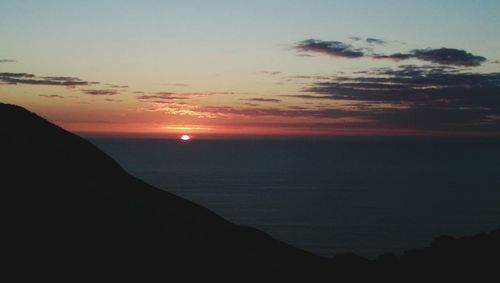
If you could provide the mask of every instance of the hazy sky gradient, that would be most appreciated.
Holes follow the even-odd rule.
[[[452,133],[497,135],[500,131],[500,84],[498,79],[500,54],[500,1],[495,1],[184,1],[5,1],[0,2],[0,73],[7,73],[0,77],[0,101],[23,105],[74,131],[182,133],[193,133],[202,137],[224,134],[242,135],[307,134],[317,135],[358,134],[447,134]],[[400,83],[402,74],[374,86],[372,76],[388,76],[379,69],[401,70],[409,66],[435,68],[434,72],[411,73],[433,79],[432,84],[408,85],[412,90],[398,89],[398,99],[389,99],[378,92],[389,84]],[[464,61],[443,61],[440,53],[417,55],[416,50],[446,52],[464,51],[463,56],[487,59],[478,66],[462,66]],[[362,51],[364,56],[353,58],[338,56],[337,49],[297,48],[309,38],[335,48],[342,46]],[[46,77],[74,77],[89,84],[68,87],[41,82]],[[33,75],[38,82],[14,81],[13,72]],[[401,54],[412,58],[399,61],[374,57]],[[345,92],[345,77],[352,78],[348,99],[338,93]],[[443,88],[439,91],[428,91],[437,79]],[[381,39],[383,44],[368,42],[368,38]],[[437,121],[433,124],[423,118],[431,116]],[[399,119],[410,119],[402,123],[392,123]],[[457,77],[456,72],[469,75]]]

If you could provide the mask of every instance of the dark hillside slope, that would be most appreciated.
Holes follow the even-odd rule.
[[[60,264],[77,267],[84,263],[88,272],[100,267],[106,269],[115,266],[127,273],[125,266],[166,272],[188,267],[192,270],[207,270],[213,273],[232,271],[248,272],[254,274],[271,270],[288,274],[324,268],[327,260],[313,255],[278,241],[255,229],[235,225],[230,223],[206,209],[191,202],[151,186],[126,173],[118,164],[87,141],[56,126],[22,108],[12,105],[0,104],[0,145],[2,168],[0,175],[3,211],[2,232],[12,257],[11,263],[23,265],[36,265],[45,264],[59,268]]]
[[[363,282],[377,280],[384,282],[449,282],[467,279],[472,282],[498,281],[497,269],[500,264],[500,230],[458,239],[438,237],[430,247],[406,252],[400,257],[384,255],[372,261],[353,255],[340,255],[331,260],[319,257],[280,242],[257,230],[232,224],[206,209],[191,202],[151,186],[128,174],[114,161],[87,141],[56,126],[20,107],[0,103],[0,225],[1,229],[0,252],[2,276],[9,272],[20,278],[28,276],[38,279],[64,276],[70,282],[88,275],[94,281],[101,281],[103,271],[112,282],[134,278],[140,283],[151,277],[161,281],[194,282],[189,279],[202,277],[214,282],[282,282],[286,281],[319,282]]]

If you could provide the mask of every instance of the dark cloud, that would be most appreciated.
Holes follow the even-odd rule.
[[[243,100],[247,101],[262,102],[267,102],[278,103],[282,101],[283,100],[278,99],[266,98],[250,98],[248,99],[240,99]]]
[[[377,54],[371,55],[375,59],[390,59],[396,61],[411,59],[416,59],[426,61],[443,65],[458,66],[467,67],[474,67],[479,66],[488,60],[484,57],[480,56],[469,53],[463,50],[456,49],[450,48],[442,48],[438,49],[417,49],[413,50],[408,53],[397,53],[389,55]]]
[[[313,79],[317,80],[326,79],[330,79],[330,77],[329,76],[313,75],[296,75],[294,76],[289,76],[285,78],[290,79]]]
[[[375,38],[366,38],[365,41],[370,44],[382,45],[386,45],[388,43],[384,40]]]
[[[366,71],[362,76],[347,77],[343,76],[332,77],[331,81],[317,81],[303,91],[314,94],[294,96],[305,99],[323,99],[342,100],[357,105],[357,115],[361,115],[386,125],[408,126],[409,120],[412,127],[431,129],[448,129],[481,127],[500,130],[500,119],[494,119],[500,116],[500,73],[481,73],[465,72],[460,69],[446,66],[423,66],[405,65],[395,69],[382,68]]]
[[[371,48],[359,48],[347,43],[336,41],[325,41],[313,39],[308,39],[298,43],[293,47],[300,52],[312,52],[325,54],[330,56],[348,58],[360,58],[383,59],[398,61],[413,59],[444,65],[466,67],[476,67],[488,61],[484,56],[475,55],[464,50],[452,48],[442,48],[434,49],[430,48],[426,49],[415,49],[408,52],[400,52],[392,54],[381,54],[373,52]],[[366,38],[366,42],[373,45],[384,45],[388,42],[381,39],[371,38]]]
[[[331,96],[325,95],[312,95],[304,94],[302,95],[278,95],[281,97],[297,98],[308,99],[331,99]]]
[[[328,95],[332,98],[338,99],[355,100],[370,100],[372,97],[374,101],[398,101],[404,98],[403,100],[418,100],[421,96],[427,99],[439,97],[457,98],[457,92],[463,95],[479,96],[487,94],[494,95],[493,91],[500,91],[500,73],[481,73],[461,72],[457,69],[448,67],[424,66],[405,65],[395,69],[381,68],[372,70],[366,73],[367,76],[347,77],[332,77],[331,81],[325,82],[323,81],[314,83],[312,87],[306,89],[306,91],[318,94]]]
[[[16,60],[8,59],[0,59],[0,63],[9,63],[18,62]]]
[[[119,94],[119,91],[115,89],[83,89],[82,92],[89,95],[100,96],[106,96],[115,95]]]
[[[40,97],[49,98],[62,98],[60,99],[64,98],[63,96],[59,95],[53,95],[39,94]]]
[[[353,36],[348,38],[354,41],[359,41],[363,39],[361,37],[357,37]]]
[[[388,55],[380,54],[372,54],[370,57],[374,59],[387,59],[395,61],[407,60],[413,58],[413,56],[409,54],[399,53],[395,53],[393,54]]]
[[[299,51],[306,52],[315,52],[325,54],[331,56],[337,57],[352,58],[359,58],[365,56],[361,49],[355,47],[349,44],[337,41],[325,41],[313,39],[309,39],[300,42],[296,44],[294,48]]]
[[[450,48],[442,48],[438,49],[418,49],[411,51],[413,57],[421,60],[446,65],[465,66],[470,67],[474,66],[478,66],[487,61],[485,57],[474,55],[463,50],[456,49]]]
[[[13,73],[5,72],[0,74],[0,82],[8,84],[19,84],[40,85],[63,86],[69,87],[84,86],[94,84],[90,82],[84,81],[78,78],[72,77],[60,77],[56,76],[46,77],[38,77],[33,74],[23,73]]]

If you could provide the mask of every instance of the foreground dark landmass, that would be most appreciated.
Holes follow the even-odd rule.
[[[364,279],[383,279],[387,281],[408,282],[462,279],[468,278],[477,282],[495,272],[500,263],[500,230],[459,239],[439,236],[430,247],[409,251],[398,257],[388,254],[371,261],[355,255],[340,255],[332,259],[323,258],[285,244],[255,229],[232,224],[203,207],[164,191],[157,189],[126,173],[117,163],[86,140],[67,132],[22,108],[12,105],[0,104],[0,140],[1,162],[0,178],[2,214],[2,260],[7,263],[2,267],[21,277],[69,276],[74,279],[103,273],[114,278],[163,278],[167,281],[180,275],[187,280],[194,278],[216,278],[238,282],[249,280],[269,281],[272,277],[276,282],[287,279],[335,282],[357,281]]]

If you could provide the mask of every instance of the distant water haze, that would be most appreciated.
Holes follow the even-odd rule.
[[[464,236],[494,229],[500,225],[500,138],[338,138],[334,140],[198,140],[194,139],[187,143],[180,140],[105,138],[95,138],[91,141],[114,158],[129,172],[160,188],[171,192],[205,206],[234,223],[256,227],[279,239],[306,250],[325,256],[351,252],[370,257],[387,252],[396,252],[428,245],[433,238],[440,235]]]

